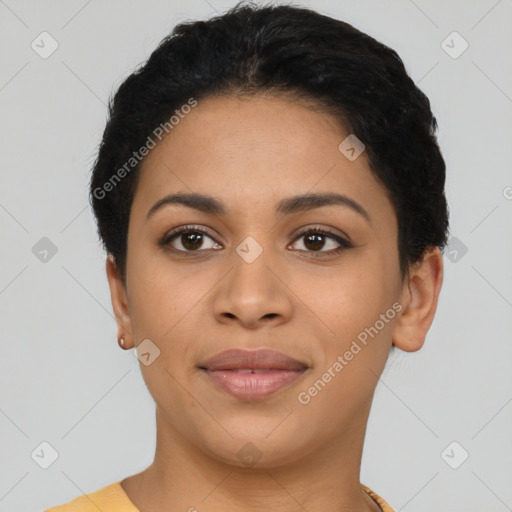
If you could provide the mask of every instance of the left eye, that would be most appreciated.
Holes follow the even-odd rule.
[[[301,233],[294,243],[299,245],[298,251],[299,250],[310,252],[338,252],[346,248],[351,247],[349,243],[341,237],[327,231],[316,229],[314,229]],[[298,241],[302,241],[299,244]]]

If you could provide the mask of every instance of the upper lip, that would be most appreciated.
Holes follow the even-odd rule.
[[[304,370],[309,367],[305,363],[295,359],[280,352],[270,349],[258,349],[254,350],[238,349],[230,349],[220,353],[207,360],[198,367],[212,371],[244,369],[252,369],[299,370]]]

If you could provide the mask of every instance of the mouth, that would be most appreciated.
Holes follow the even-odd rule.
[[[307,364],[290,357],[280,352],[268,349],[248,350],[235,349],[222,352],[198,366],[217,388],[222,390],[239,399],[246,400],[264,399],[280,390],[290,386],[302,377],[309,368]]]

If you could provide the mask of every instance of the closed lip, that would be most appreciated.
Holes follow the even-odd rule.
[[[210,371],[235,370],[277,370],[302,371],[308,368],[307,364],[278,351],[264,348],[252,350],[242,349],[231,349],[219,353],[198,365],[199,369]]]

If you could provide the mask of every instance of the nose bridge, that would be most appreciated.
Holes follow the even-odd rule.
[[[219,284],[214,302],[214,313],[220,321],[229,318],[238,319],[241,323],[253,326],[262,321],[278,317],[283,320],[291,314],[292,304],[288,289],[278,277],[278,258],[273,258],[272,249],[263,247],[255,238],[248,236],[233,251],[231,256],[233,268]]]

